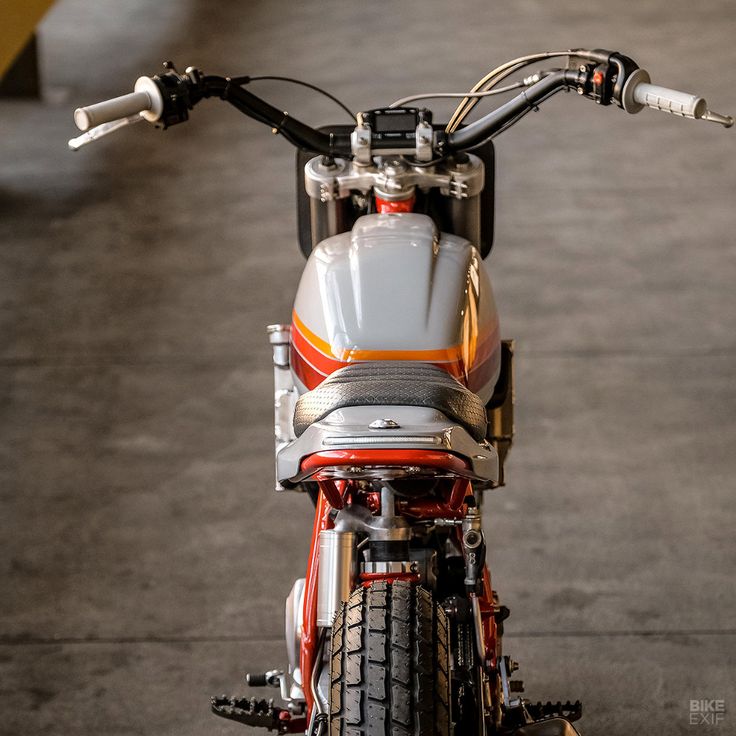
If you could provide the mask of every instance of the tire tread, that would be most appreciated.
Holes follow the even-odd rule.
[[[333,626],[330,666],[330,736],[450,736],[448,621],[444,611],[434,605],[430,592],[406,581],[380,582],[357,588],[339,610]]]

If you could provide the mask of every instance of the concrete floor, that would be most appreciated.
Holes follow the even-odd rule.
[[[271,488],[271,378],[264,324],[286,320],[303,262],[295,244],[293,153],[285,142],[215,101],[198,107],[191,123],[163,133],[139,126],[72,155],[65,150],[74,107],[127,91],[134,79],[169,58],[216,72],[295,75],[323,85],[357,108],[377,106],[414,91],[464,89],[495,63],[528,51],[574,46],[621,48],[650,70],[656,82],[701,93],[719,111],[735,113],[736,9],[727,0],[625,2],[615,6],[565,1],[353,3],[343,2],[59,1],[41,27],[45,101],[0,103],[0,400],[0,734],[234,734],[245,731],[208,715],[208,695],[238,689],[243,670],[283,664],[282,604],[293,579],[304,574],[310,504],[299,496],[273,494]],[[736,133],[647,111],[635,117],[561,95],[498,141],[497,246],[487,264],[494,278],[504,334],[516,338],[518,350],[517,432],[506,488],[487,501],[494,585],[512,610],[507,641],[532,698],[583,698],[585,735],[690,734],[689,700],[725,698],[726,723],[697,733],[736,734],[735,454],[736,430],[736,251],[733,240]],[[329,104],[305,91],[262,82],[259,90],[311,123],[338,122]]]

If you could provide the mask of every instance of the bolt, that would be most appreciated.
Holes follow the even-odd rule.
[[[377,419],[369,424],[369,428],[376,429],[393,429],[400,428],[400,424],[392,419]]]
[[[481,540],[481,536],[477,532],[473,530],[469,530],[464,537],[464,543],[466,547],[473,548],[479,544]]]
[[[387,176],[393,177],[402,174],[406,169],[406,164],[400,159],[390,159],[384,163],[383,169]],[[400,183],[399,185],[394,185],[400,188]]]
[[[334,158],[330,156],[322,156],[319,163],[320,168],[327,170],[333,170],[338,167]]]

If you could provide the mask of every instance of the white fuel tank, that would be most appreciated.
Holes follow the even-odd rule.
[[[291,328],[291,367],[300,393],[317,387],[327,375],[351,362],[378,360],[416,361],[434,364],[453,375],[486,402],[491,396],[500,371],[501,348],[498,316],[489,280],[477,248],[463,238],[438,232],[429,216],[411,213],[365,215],[357,220],[351,232],[324,239],[311,253],[297,291]]]

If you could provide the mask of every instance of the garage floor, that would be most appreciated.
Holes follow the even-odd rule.
[[[378,106],[413,92],[463,90],[495,64],[526,52],[572,46],[617,48],[634,56],[659,83],[700,93],[720,112],[736,112],[734,85],[736,10],[728,0],[661,0],[618,4],[412,0],[396,3],[164,0],[60,0],[41,26],[44,102],[0,102],[0,733],[9,735],[238,734],[246,731],[208,715],[209,694],[239,690],[243,671],[284,664],[283,601],[294,579],[304,574],[311,506],[304,497],[272,493],[271,371],[265,324],[287,320],[303,261],[295,241],[293,152],[285,142],[215,100],[198,107],[190,123],[162,133],[140,125],[73,154],[66,150],[74,107],[128,91],[138,75],[155,72],[164,58],[225,74],[291,74],[325,86],[357,109]],[[486,508],[495,586],[512,611],[506,643],[533,699],[583,699],[585,736],[691,734],[690,699],[725,699],[725,724],[698,728],[701,733],[736,733],[735,473],[736,469],[736,249],[734,245],[736,132],[646,111],[635,117],[562,94],[497,141],[497,246],[487,263],[494,281],[504,336],[517,339],[517,439],[508,469],[508,486],[489,499]],[[262,81],[257,90],[311,124],[341,122],[339,110],[305,90]]]

